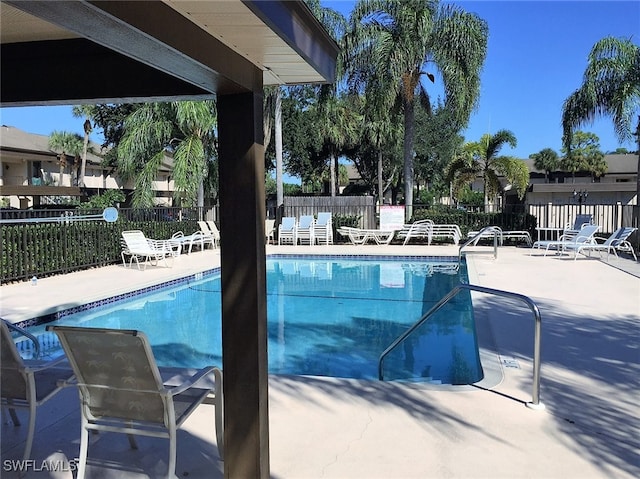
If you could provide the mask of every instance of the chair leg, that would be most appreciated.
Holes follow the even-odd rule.
[[[175,479],[176,460],[177,450],[176,444],[177,440],[177,433],[175,425],[175,421],[169,429],[169,461],[167,475],[167,479]]]
[[[29,414],[29,420],[27,438],[23,458],[26,462],[30,457],[34,437],[35,433],[36,417],[36,408],[35,399],[30,401]]]
[[[86,426],[87,422],[83,414],[82,420],[81,435],[78,470],[77,479],[84,479],[86,470],[87,458],[88,450],[89,434],[88,430]]]

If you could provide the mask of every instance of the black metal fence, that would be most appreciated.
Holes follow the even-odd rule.
[[[38,210],[0,210],[0,244],[0,283],[25,280],[35,275],[40,277],[113,264],[120,261],[120,237],[123,230],[140,229],[150,238],[168,238],[179,230],[188,235],[200,229],[196,221],[203,219],[218,221],[218,208],[188,208],[120,209],[118,221],[113,223],[101,221],[81,221],[86,216],[100,216],[101,210],[60,209]],[[593,214],[593,221],[601,226],[600,235],[606,236],[623,226],[634,226],[633,205],[529,205],[526,211],[511,210],[498,213],[477,213],[447,208],[414,207],[414,219],[430,218],[439,223],[457,223],[464,234],[492,223],[506,229],[526,229],[534,236],[536,227],[549,228],[562,228],[580,213]],[[325,197],[285,197],[284,205],[279,210],[278,223],[281,216],[300,216],[306,214],[316,214],[322,211],[332,212],[334,216],[334,228],[343,225],[377,228],[377,208],[372,197],[335,198]],[[630,238],[631,244],[638,245],[638,232]]]

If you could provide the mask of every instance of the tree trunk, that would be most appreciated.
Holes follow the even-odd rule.
[[[633,209],[634,213],[634,222],[633,226],[639,229],[635,232],[636,238],[636,250],[640,252],[640,114],[638,117],[638,123],[636,131],[638,160],[637,171],[636,201],[636,203]]]
[[[91,128],[91,124],[89,120],[85,120],[84,129],[85,133],[84,137],[83,152],[80,173],[78,181],[78,187],[84,187],[85,185],[86,163],[88,146],[89,138],[89,133]]]
[[[282,132],[282,121],[281,90],[279,86],[276,91],[275,104],[275,142],[276,164],[276,175],[277,197],[277,205],[278,207],[283,204],[283,199],[284,195],[283,190],[283,155]]]
[[[382,160],[383,158],[381,149],[378,152],[377,179],[378,181],[378,187],[379,205],[383,205],[384,196],[383,181],[383,175]]]
[[[413,101],[403,98],[404,116],[404,178],[405,220],[409,223],[413,215],[413,177],[414,173],[413,156],[414,120],[414,108]]]
[[[330,191],[331,197],[335,197],[336,195],[336,167],[335,162],[336,164],[334,152],[333,154],[333,151],[330,156]]]

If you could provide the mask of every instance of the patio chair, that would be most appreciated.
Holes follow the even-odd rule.
[[[590,256],[591,251],[596,251],[601,252],[606,251],[608,260],[610,252],[614,252],[614,256],[618,257],[617,252],[618,251],[630,252],[633,256],[635,261],[637,261],[637,257],[632,246],[626,239],[638,228],[630,227],[622,227],[618,229],[606,239],[601,239],[602,243],[597,242],[599,238],[594,237],[594,242],[592,243],[569,245],[565,246],[566,249],[575,251],[575,260],[577,257],[578,253],[584,253],[586,250]]]
[[[366,229],[342,226],[337,231],[342,235],[348,237],[352,244],[359,245],[365,244],[370,240],[372,240],[379,245],[383,244],[388,245],[393,240],[396,230],[394,229]]]
[[[314,226],[315,220],[313,215],[302,215],[299,220],[296,231],[297,239],[302,245],[305,242],[310,245],[314,244]]]
[[[332,216],[332,212],[319,212],[316,220],[314,226],[314,240],[319,244],[325,243],[326,245],[333,244],[333,237]]]
[[[534,249],[540,249],[545,248],[545,257],[550,249],[554,249],[559,253],[563,252],[569,249],[577,251],[577,247],[581,245],[591,244],[595,243],[594,236],[600,227],[599,225],[593,225],[589,224],[584,226],[575,237],[568,237],[568,239],[564,239],[549,241],[536,241],[532,246],[531,254]]]
[[[175,252],[168,241],[150,239],[146,237],[142,231],[138,230],[122,231],[122,238],[126,245],[126,254],[130,255],[129,265],[130,267],[134,259],[140,270],[140,258],[144,261],[143,271],[147,267],[147,263],[158,263],[162,260],[168,267],[167,258],[173,258]],[[125,249],[122,250],[122,259],[124,262]]]
[[[203,241],[212,245],[214,249],[219,242],[220,238],[219,232],[216,227],[215,233],[211,228],[208,221],[198,221],[199,229],[198,233],[202,234]],[[204,250],[204,244],[203,247]]]
[[[50,326],[46,328],[57,334],[76,376],[74,383],[79,391],[81,402],[81,430],[78,479],[84,478],[87,464],[89,431],[101,431],[128,434],[131,448],[138,449],[133,435],[169,438],[168,478],[175,478],[177,430],[195,409],[204,402],[215,404],[215,419],[216,439],[221,459],[223,454],[222,373],[217,367],[207,367],[197,371],[185,370],[174,373],[172,382],[163,381],[147,338],[144,333],[134,330]]]
[[[560,238],[557,240],[570,240],[576,236],[584,226],[591,224],[593,216],[590,214],[578,214],[575,219],[573,223],[567,223]]]
[[[297,223],[295,217],[284,217],[281,219],[281,223],[278,229],[278,244],[289,243],[296,245],[297,243]]]
[[[274,242],[275,238],[275,220],[271,219],[266,219],[265,222],[265,239],[267,244],[270,244]]]
[[[210,220],[207,220],[206,223],[208,225],[211,232],[214,240],[214,245],[213,243],[214,248],[218,246],[219,246],[221,236],[218,228],[214,221]]]
[[[0,344],[1,364],[0,382],[1,386],[1,406],[9,410],[12,421],[15,426],[21,425],[15,409],[24,409],[29,411],[29,421],[23,459],[27,460],[30,456],[35,433],[36,415],[37,408],[46,402],[62,389],[58,382],[70,379],[73,373],[69,367],[64,356],[52,361],[34,360],[23,360],[19,353],[9,328],[20,331],[21,327],[9,326],[4,320],[0,320],[1,338]]]
[[[404,238],[403,246],[404,245],[408,244],[411,239],[427,239],[428,244],[431,244],[434,224],[432,220],[427,219],[423,220],[418,220],[411,224],[407,224],[398,232],[397,237],[400,238]]]

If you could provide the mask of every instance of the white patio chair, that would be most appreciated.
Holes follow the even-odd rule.
[[[577,236],[571,238],[551,241],[536,241],[532,246],[530,256],[534,249],[545,249],[544,257],[545,257],[550,249],[554,249],[559,253],[568,250],[572,250],[577,253],[577,248],[581,245],[593,244],[595,241],[594,236],[600,227],[599,225],[590,225],[590,224],[583,227],[580,231]]]
[[[23,457],[25,461],[29,459],[35,435],[36,415],[37,408],[46,402],[63,388],[58,382],[70,379],[74,375],[68,364],[62,365],[67,359],[63,356],[53,361],[33,360],[23,360],[19,353],[8,326],[4,320],[0,320],[1,339],[0,344],[0,362],[1,406],[9,410],[12,421],[15,426],[21,426],[20,421],[16,413],[16,409],[29,410],[29,419],[26,442]]]
[[[304,215],[299,218],[296,230],[297,239],[301,244],[306,243],[310,245],[314,244],[314,226],[315,220],[313,215]]]
[[[297,246],[297,222],[295,217],[283,217],[280,225],[278,229],[278,245],[290,243]]]
[[[327,244],[325,245],[333,244],[333,234],[332,217],[332,213],[328,212],[319,212],[316,220],[314,226],[314,240],[319,244]]]
[[[48,330],[54,331],[58,336],[75,374],[75,382],[81,398],[81,429],[79,463],[77,478],[84,479],[86,471],[90,430],[128,434],[131,447],[137,449],[133,435],[169,438],[168,478],[175,478],[177,430],[201,403],[215,404],[215,420],[216,438],[219,454],[223,457],[222,371],[212,366],[195,371],[191,370],[173,371],[172,382],[163,381],[147,338],[144,333],[134,330],[49,326]]]
[[[578,253],[588,252],[590,256],[592,251],[603,252],[607,252],[607,261],[611,252],[612,252],[617,259],[617,251],[622,251],[630,253],[633,255],[635,261],[637,261],[637,257],[632,246],[626,239],[638,228],[630,227],[622,227],[618,229],[606,239],[601,239],[602,243],[598,243],[598,238],[594,237],[594,242],[590,243],[573,245],[571,244],[565,246],[565,249],[575,251],[575,260],[577,257]]]
[[[142,231],[138,230],[122,231],[122,237],[126,245],[126,251],[130,256],[130,267],[134,259],[140,270],[140,259],[143,259],[144,263],[143,271],[145,269],[148,262],[157,264],[161,261],[165,262],[165,266],[169,266],[166,260],[174,257],[174,250],[169,241],[163,240],[155,240],[146,237]],[[123,248],[123,262],[125,251]]]

